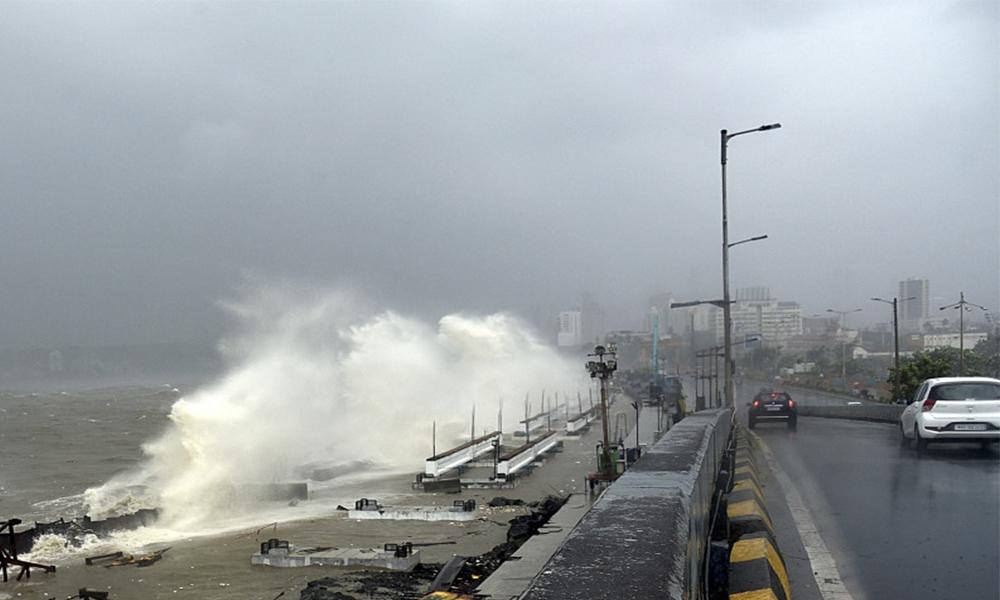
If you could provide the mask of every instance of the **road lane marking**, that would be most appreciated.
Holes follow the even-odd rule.
[[[843,583],[834,558],[818,530],[812,516],[794,485],[780,466],[767,446],[758,435],[757,441],[784,495],[801,540],[810,562],[818,588],[824,600],[855,600]]]

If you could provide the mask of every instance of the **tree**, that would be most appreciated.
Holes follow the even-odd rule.
[[[899,374],[894,369],[890,369],[887,383],[898,390],[897,398],[912,399],[923,380],[930,378],[954,376],[958,375],[959,355],[959,350],[955,348],[945,347],[927,351],[917,352],[913,356],[904,358],[901,362]],[[978,376],[987,374],[986,369],[990,366],[988,358],[971,350],[964,350],[964,376]]]

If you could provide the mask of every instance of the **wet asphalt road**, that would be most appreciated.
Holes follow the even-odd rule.
[[[843,581],[855,599],[906,598],[910,600],[970,599],[993,600],[1000,598],[1000,453],[995,445],[984,450],[977,444],[931,445],[927,453],[919,458],[912,448],[901,446],[896,428],[892,424],[800,417],[797,432],[788,431],[783,423],[760,424],[755,430],[798,489],[835,559]],[[811,402],[808,392],[792,392],[800,403]],[[745,407],[741,406],[741,415],[745,422]]]

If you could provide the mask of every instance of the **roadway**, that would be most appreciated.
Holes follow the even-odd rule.
[[[891,424],[807,417],[799,417],[797,432],[789,431],[783,423],[759,424],[755,430],[806,508],[807,513],[834,560],[840,579],[853,600],[876,600],[884,598],[997,600],[1000,596],[1000,453],[995,445],[985,449],[976,444],[933,445],[919,458],[914,450],[900,445],[897,427]],[[791,389],[792,397],[802,404],[831,402],[831,396]],[[745,426],[746,403],[756,389],[749,385],[738,393],[737,404]],[[776,519],[777,526],[795,527],[792,519]],[[799,547],[806,534],[789,545]],[[803,596],[817,597],[814,592]]]

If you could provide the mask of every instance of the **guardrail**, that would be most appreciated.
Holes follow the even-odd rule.
[[[708,544],[712,502],[716,479],[732,426],[733,412],[729,409],[712,409],[689,415],[643,452],[642,457],[603,493],[538,573],[522,598],[537,600],[559,600],[575,598],[657,598],[700,600],[704,598],[702,582]]]

